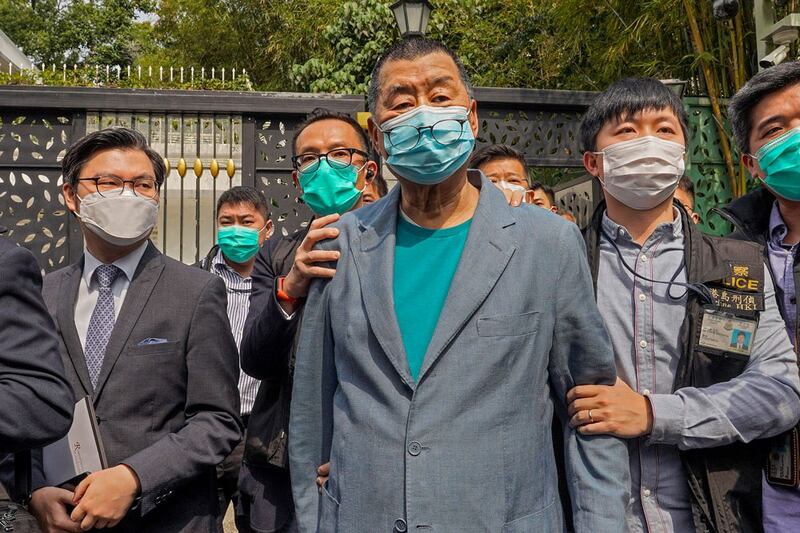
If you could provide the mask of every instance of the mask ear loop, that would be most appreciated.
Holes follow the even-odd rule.
[[[685,263],[682,262],[669,281],[654,280],[636,273],[634,269],[629,266],[622,256],[618,246],[611,238],[604,229],[600,229],[602,234],[614,248],[620,261],[625,269],[627,270],[635,277],[651,283],[664,284],[668,286],[667,293],[669,298],[674,301],[680,300],[686,296],[690,292],[695,293],[704,303],[713,304],[713,298],[707,286],[702,283],[684,283],[675,281],[677,277],[685,268]],[[687,290],[677,297],[672,295],[672,285],[683,287]]]
[[[362,189],[358,190],[359,194],[363,194],[369,184],[369,180],[365,178],[364,187],[363,185]],[[367,165],[371,160],[368,159],[361,167],[357,167],[357,171],[356,169],[357,174],[361,172]]]

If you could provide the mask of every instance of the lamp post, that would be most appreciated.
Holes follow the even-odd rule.
[[[431,12],[433,8],[428,0],[399,0],[390,6],[395,18],[401,34],[403,38],[414,36],[424,36],[427,28]]]
[[[678,79],[666,79],[660,81],[671,90],[675,94],[682,99],[687,85],[687,81]]]

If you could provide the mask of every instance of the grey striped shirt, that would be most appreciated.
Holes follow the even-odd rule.
[[[242,278],[237,272],[227,265],[220,249],[212,261],[212,271],[223,279],[227,289],[227,312],[231,326],[231,330],[238,349],[239,349],[250,304],[250,295],[252,288],[252,278]],[[250,414],[260,385],[260,381],[246,374],[240,369],[238,384],[240,394],[241,410],[242,416]]]

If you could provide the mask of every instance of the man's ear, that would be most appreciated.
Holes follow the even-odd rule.
[[[474,99],[472,99],[470,109],[469,120],[473,135],[477,139],[479,131],[479,125],[478,114],[477,101]]]
[[[268,219],[266,223],[265,229],[264,231],[265,237],[264,241],[265,240],[269,239],[272,235],[274,231],[274,227],[272,219]]]
[[[69,182],[65,182],[62,186],[62,195],[64,199],[66,207],[73,213],[78,212],[78,203],[76,199],[75,189],[73,187]]]
[[[691,215],[691,218],[695,224],[699,224],[700,222],[700,218],[698,213],[693,211]]]
[[[299,182],[297,170],[293,170],[292,173],[292,178],[294,185],[299,191],[300,195],[304,194],[303,193],[303,189]]]
[[[367,183],[371,183],[377,177],[378,173],[378,165],[375,161],[369,160],[365,166],[365,174]]]
[[[759,165],[758,161],[750,154],[745,153],[741,155],[741,161],[745,166],[751,175],[755,178],[763,180],[765,176]]]
[[[385,149],[383,142],[383,136],[380,131],[379,126],[371,115],[368,119],[368,133],[373,146],[384,159],[388,157],[388,155]]]
[[[552,205],[550,209],[554,214],[558,214],[558,206],[556,205]]]
[[[603,169],[602,154],[588,151],[583,153],[583,163],[586,171],[594,177],[603,178]]]

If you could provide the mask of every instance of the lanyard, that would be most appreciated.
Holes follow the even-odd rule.
[[[604,229],[601,229],[601,233],[614,248],[619,259],[623,266],[627,270],[635,277],[651,283],[664,284],[668,285],[667,294],[670,299],[675,300],[679,300],[686,296],[689,292],[693,292],[705,303],[713,304],[713,298],[707,286],[702,283],[686,283],[674,281],[685,267],[685,263],[682,261],[678,268],[672,276],[669,281],[655,280],[646,277],[639,274],[631,267],[627,263],[623,257],[618,245],[611,238]],[[673,285],[683,287],[687,290],[677,297],[673,296],[671,290]]]

